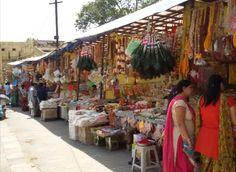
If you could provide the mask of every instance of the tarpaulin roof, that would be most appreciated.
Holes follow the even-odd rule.
[[[189,1],[187,0],[161,0],[161,1],[142,9],[115,20],[106,24],[105,24],[81,34],[81,36],[74,40],[68,43],[64,48],[60,49],[58,53],[56,53],[58,57],[59,55],[66,51],[70,51],[72,50],[84,42],[92,42],[98,40],[100,37],[117,30],[121,28],[136,22],[140,22],[139,25],[146,24],[147,22],[140,21],[155,14],[160,14],[159,16],[155,16],[155,20],[161,19],[157,26],[164,26],[163,21],[166,20],[169,22],[173,21],[174,22],[178,21],[179,17],[175,17],[181,13],[175,13],[179,11],[177,10],[172,9],[174,10],[166,11],[183,3]],[[170,13],[174,13],[174,15],[168,14]],[[164,12],[167,11],[166,13]]]
[[[46,55],[50,58],[58,58],[65,52],[73,50],[85,42],[90,42],[97,41],[100,37],[112,32],[117,31],[129,30],[129,33],[136,33],[137,31],[142,32],[147,28],[147,24],[148,22],[147,17],[154,16],[153,20],[156,20],[155,27],[156,29],[161,30],[161,27],[167,26],[167,23],[177,24],[182,18],[181,14],[183,13],[183,7],[179,9],[180,8],[174,8],[189,0],[161,0],[154,4],[147,7],[125,16],[98,27],[90,30],[84,33],[81,33],[81,36],[74,40],[67,42],[57,49]],[[9,63],[7,64],[14,66],[19,65],[23,63],[29,61],[22,60]],[[31,60],[33,61],[37,61],[41,59],[40,57],[32,57]],[[132,29],[126,29],[130,27]],[[139,30],[138,26],[141,28]]]
[[[104,33],[109,32],[116,30],[116,29],[127,25],[133,23],[150,16],[154,15],[154,14],[163,12],[173,7],[188,1],[189,0],[161,0],[161,1],[142,9],[115,20],[106,24],[100,26],[82,34],[78,39],[83,38],[94,36]]]
[[[19,65],[23,63],[24,63],[24,59],[22,60],[15,61],[13,62],[9,62],[8,65],[15,66]]]
[[[38,61],[47,57],[50,53],[46,53],[46,54],[39,56],[32,57],[24,59],[25,62],[33,62]]]
[[[8,65],[15,66],[21,65],[21,64],[29,62],[33,62],[38,61],[47,57],[49,57],[47,56],[51,53],[46,53],[46,54],[39,56],[32,57],[16,61],[8,63]]]

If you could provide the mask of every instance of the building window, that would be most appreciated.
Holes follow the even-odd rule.
[[[5,48],[2,48],[1,51],[5,51]]]
[[[16,51],[16,49],[14,48],[12,48],[12,51]]]

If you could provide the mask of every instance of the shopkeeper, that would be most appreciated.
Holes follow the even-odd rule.
[[[42,80],[39,80],[39,83],[37,87],[37,94],[39,101],[39,102],[47,100],[47,88],[45,84]]]

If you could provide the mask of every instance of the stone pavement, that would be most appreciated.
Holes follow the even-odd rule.
[[[37,168],[31,163],[30,163],[24,155],[21,148],[20,144],[17,139],[14,133],[10,131],[9,127],[8,127],[7,123],[1,121],[0,124],[0,158],[1,156],[0,163],[0,168],[1,172],[38,172]]]
[[[16,109],[12,109],[7,112],[8,119],[0,121],[0,145],[1,151],[0,172],[112,172],[129,172],[131,168],[127,163],[130,158],[131,153],[125,150],[111,151],[104,149],[106,148],[81,144],[77,141],[70,140],[68,134],[68,126],[66,122],[61,120],[46,122],[41,121],[39,118],[32,118],[27,114],[22,113]]]

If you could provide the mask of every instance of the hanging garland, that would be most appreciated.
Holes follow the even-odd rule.
[[[131,50],[126,50],[126,52],[132,52],[131,57],[132,57],[131,62],[131,64],[134,70],[139,73],[140,77],[143,79],[152,79],[158,77],[160,77],[161,74],[165,74],[173,70],[173,69],[175,65],[175,61],[170,52],[170,51],[165,48],[161,42],[158,42],[155,35],[148,35],[142,42],[138,47],[136,42],[134,47],[134,42],[129,42],[133,45],[127,47],[132,47]],[[137,48],[133,49],[136,45]]]

